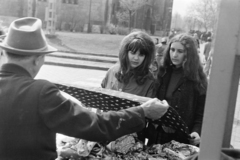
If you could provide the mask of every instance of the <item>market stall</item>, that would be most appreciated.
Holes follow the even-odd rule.
[[[59,157],[59,159],[67,159],[71,157],[75,159],[83,158],[88,159],[96,158],[101,159],[107,159],[116,158],[120,160],[125,160],[133,158],[137,160],[146,160],[151,158],[164,159],[177,159],[181,160],[195,156],[199,154],[199,148],[195,146],[181,143],[174,141],[161,145],[162,144],[157,144],[149,146],[147,144],[147,139],[143,142],[139,140],[136,133],[134,134],[126,135],[115,140],[111,142],[92,142],[77,138],[64,136],[58,134],[57,138],[57,142]],[[94,112],[98,113],[110,111],[116,111],[127,108],[131,107],[138,106],[142,103],[150,99],[150,98],[143,97],[122,92],[118,91],[101,88],[78,86],[76,85],[72,86],[60,84],[56,84],[61,91],[63,95],[73,99],[75,98],[81,102],[83,106]],[[188,138],[190,137],[187,125],[185,123],[178,114],[174,108],[170,107],[165,115],[160,119],[153,121],[149,119],[146,119],[147,123],[150,121],[156,125],[163,125],[174,129],[179,132],[183,134]]]
[[[240,65],[240,0],[230,0],[226,1],[221,0],[220,10],[217,29],[214,35],[214,49],[213,60],[205,107],[200,150],[198,148],[194,148],[194,152],[186,158],[190,159],[197,155],[199,160],[239,159],[240,157],[240,149],[231,149],[230,145],[235,108],[237,107],[236,100],[237,94],[239,89]],[[180,144],[177,142],[172,142],[169,144],[158,146],[157,145],[152,148],[144,149],[144,144],[140,144],[136,142],[134,136],[123,137],[123,142],[127,137],[127,142],[135,142],[129,144],[136,144],[135,149],[139,151],[139,149],[150,155],[150,153],[157,154],[154,149],[158,148],[157,151],[163,151],[167,148],[175,152],[170,146],[178,146],[174,148],[186,148],[185,144]],[[130,100],[136,104],[145,101],[146,99],[133,96],[132,95]],[[81,147],[88,146],[88,142],[82,143]],[[185,132],[184,124],[177,128],[180,128]],[[129,100],[126,95],[121,98]],[[166,119],[166,125],[170,120],[172,119]],[[118,93],[113,91],[111,95]],[[120,93],[116,97],[120,98]],[[187,148],[192,148],[189,145]],[[102,90],[102,93],[106,92]]]

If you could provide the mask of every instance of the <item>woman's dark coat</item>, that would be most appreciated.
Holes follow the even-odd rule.
[[[168,101],[169,105],[174,108],[185,122],[187,125],[189,129],[189,133],[196,132],[200,135],[201,135],[201,130],[204,111],[204,107],[205,103],[206,93],[200,93],[197,89],[196,91],[195,83],[192,81],[183,76],[179,81],[174,90],[170,101]],[[172,70],[170,68],[164,72],[163,73],[159,78],[158,76],[158,84],[156,88],[156,97],[162,100],[166,99],[165,97],[167,90],[168,85],[170,81],[171,77]],[[177,132],[171,136],[170,136],[163,131],[161,127],[156,128],[159,131],[150,137],[155,137],[155,139],[153,143],[165,143],[170,140],[174,139],[180,142],[184,143],[188,143],[187,137],[182,137],[181,133]]]

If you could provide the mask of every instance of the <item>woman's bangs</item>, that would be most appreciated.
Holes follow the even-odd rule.
[[[134,53],[135,53],[139,50],[142,55],[144,52],[141,52],[144,50],[144,46],[141,41],[140,39],[136,39],[130,43],[128,49],[128,50],[133,52]]]

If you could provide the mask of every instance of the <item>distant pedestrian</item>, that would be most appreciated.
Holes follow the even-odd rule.
[[[193,37],[195,38],[196,44],[199,51],[200,48],[200,41],[197,33],[194,33]]]
[[[155,38],[156,41],[155,44],[156,45],[160,44],[159,43],[159,38]]]
[[[209,53],[211,49],[212,45],[212,41],[211,37],[208,37],[207,40],[206,44],[204,45],[204,49],[203,53],[205,57],[205,61],[207,61],[209,56]]]
[[[167,44],[167,38],[165,37],[164,36],[161,40],[161,45],[160,43],[156,49],[156,59],[158,66],[160,66],[161,60],[163,56],[163,54]]]
[[[207,59],[204,67],[204,71],[207,76],[207,77],[209,81],[211,69],[212,65],[213,53],[213,49],[211,49],[209,53],[209,55]]]

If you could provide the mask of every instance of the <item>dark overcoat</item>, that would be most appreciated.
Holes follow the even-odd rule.
[[[168,101],[169,105],[175,109],[187,125],[189,129],[189,133],[196,132],[200,135],[201,135],[201,130],[203,118],[205,102],[206,94],[206,92],[202,93],[201,93],[196,89],[195,84],[193,81],[189,80],[185,77],[183,76],[179,81],[174,90],[172,94],[172,97],[170,101]],[[153,129],[152,133],[148,133],[150,134],[150,142],[153,143],[164,143],[168,142],[173,139],[183,143],[189,143],[187,137],[182,134],[178,131],[173,134],[168,134],[163,131],[161,126],[158,126],[157,130],[153,128]],[[169,68],[162,73],[160,77],[158,77],[158,81],[156,89],[156,97],[160,99],[160,100],[164,100],[166,95],[168,85],[170,81],[172,70]]]
[[[119,137],[130,133],[142,130],[145,124],[145,120],[143,110],[141,107],[133,107],[124,111],[103,113],[104,114],[96,114],[64,97],[60,93],[60,92],[56,86],[48,81],[44,80],[34,80],[24,68],[14,64],[4,64],[0,70],[0,154],[0,160],[10,160],[14,159],[19,160],[53,160],[57,158],[56,147],[56,133],[59,133],[78,138],[80,138],[92,141],[109,141],[114,140]]]

